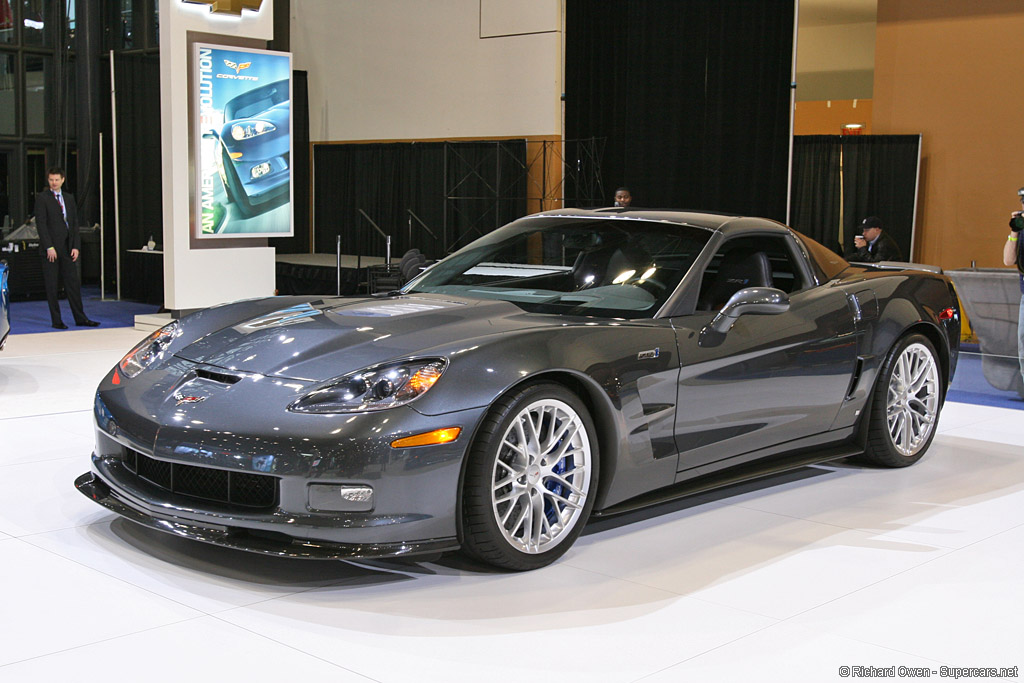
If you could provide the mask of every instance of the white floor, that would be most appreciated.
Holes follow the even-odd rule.
[[[555,566],[527,574],[491,574],[448,558],[422,563],[377,562],[333,563],[278,560],[187,542],[119,520],[78,493],[71,482],[87,469],[92,440],[90,410],[93,391],[100,377],[143,335],[130,328],[13,336],[0,358],[0,681],[556,681],[838,681],[843,667],[925,667],[940,679],[941,667],[1024,667],[1024,412],[949,403],[930,453],[915,467],[892,472],[848,465],[814,468],[806,478],[750,487],[697,504],[669,506],[624,526],[597,525]]]

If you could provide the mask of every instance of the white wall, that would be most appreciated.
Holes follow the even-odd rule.
[[[308,71],[311,141],[454,138],[561,134],[562,51],[562,0],[292,0],[291,41],[295,69]]]
[[[259,13],[244,10],[241,17],[214,14],[204,5],[182,3],[178,0],[160,0],[161,135],[165,306],[173,311],[200,308],[232,300],[273,294],[275,289],[274,249],[264,246],[245,246],[234,240],[212,244],[193,245],[193,181],[189,161],[191,146],[189,131],[190,110],[189,87],[189,36],[211,43],[239,44],[248,39],[269,40],[273,38],[273,0],[263,0]],[[265,240],[256,240],[257,244],[265,245]]]

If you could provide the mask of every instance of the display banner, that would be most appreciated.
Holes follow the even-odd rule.
[[[292,236],[291,103],[291,55],[286,53],[196,43],[194,47],[192,83],[195,106],[194,123],[196,186],[196,231],[199,238],[264,237]]]

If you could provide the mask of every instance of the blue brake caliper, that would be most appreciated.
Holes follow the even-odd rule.
[[[557,512],[564,508],[564,503],[556,503],[549,499],[545,503],[545,514],[550,524],[554,524],[558,518]],[[547,489],[556,495],[568,499],[568,491],[565,486],[552,480],[548,480],[545,485]],[[568,469],[567,464],[568,457],[563,457],[556,465],[553,469],[553,472],[563,477]]]

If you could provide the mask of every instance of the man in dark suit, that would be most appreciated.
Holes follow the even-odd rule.
[[[48,189],[38,193],[35,202],[35,215],[43,261],[42,266],[44,281],[51,317],[52,326],[56,329],[68,329],[62,320],[58,300],[58,280],[62,276],[67,297],[76,325],[90,327],[99,326],[98,322],[90,320],[85,313],[82,303],[79,278],[76,265],[80,252],[80,239],[75,201],[72,195],[61,191],[65,178],[63,168],[54,167],[48,170]]]
[[[881,220],[875,216],[864,219],[861,224],[862,235],[854,237],[854,248],[846,254],[847,260],[860,262],[903,261],[902,253],[897,243],[887,234],[883,232]]]

